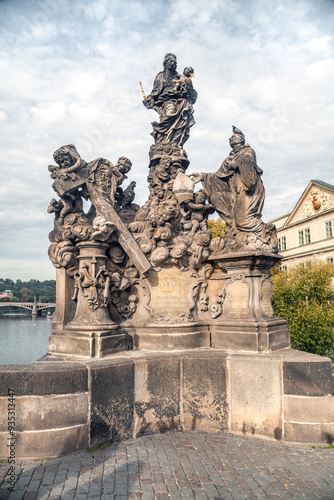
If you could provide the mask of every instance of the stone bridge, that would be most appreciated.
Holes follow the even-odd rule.
[[[0,308],[3,307],[18,307],[31,310],[33,315],[40,315],[42,310],[44,309],[55,308],[57,304],[53,303],[52,303],[30,302],[2,302],[4,303],[0,303]]]

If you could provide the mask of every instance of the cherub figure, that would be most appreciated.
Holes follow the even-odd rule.
[[[209,213],[215,212],[211,204],[206,205],[207,198],[205,193],[202,189],[194,193],[194,200],[185,200],[183,203],[183,210],[186,216],[190,217],[192,224],[192,228],[188,236],[193,237],[199,228],[206,219]]]
[[[186,67],[183,72],[183,75],[181,75],[180,80],[182,83],[183,81],[186,86],[187,92],[186,98],[187,97],[191,104],[192,104],[195,99],[196,101],[197,95],[196,91],[193,88],[192,80],[191,80],[194,76],[194,69],[191,67]]]
[[[51,178],[54,179],[53,188],[61,198],[58,222],[63,225],[65,216],[74,211],[78,212],[82,211],[82,197],[88,199],[88,194],[85,185],[87,173],[87,163],[81,158],[74,145],[70,144],[62,147],[56,150],[53,156],[58,165],[49,165],[48,169],[51,173]]]
[[[94,231],[91,236],[91,239],[94,240],[105,241],[109,238],[113,231],[117,228],[115,224],[111,222],[100,216],[96,216],[98,217],[95,217],[92,224],[93,226]]]
[[[75,180],[75,173],[82,167],[86,166],[86,162],[81,158],[74,145],[70,144],[71,145],[66,145],[56,150],[53,156],[54,159],[58,165],[49,165],[48,169],[51,173],[51,178],[56,179],[56,178],[67,179]]]

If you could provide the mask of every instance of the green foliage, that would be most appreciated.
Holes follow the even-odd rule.
[[[3,279],[0,278],[0,293],[8,289],[12,291],[15,297],[17,297],[19,301],[33,301],[35,295],[38,302],[40,297],[43,302],[48,302],[55,303],[56,299],[56,280],[48,280],[42,281],[34,279],[27,281],[23,281],[19,279],[15,282],[9,278]],[[28,289],[30,293],[27,292]]]
[[[327,355],[333,350],[334,342],[334,290],[333,286],[334,270],[330,264],[314,261],[310,261],[303,267],[299,265],[286,271],[280,272],[274,269],[272,277],[274,283],[273,306],[276,315],[287,320],[291,335],[291,343],[293,348],[321,355]]]
[[[24,287],[20,289],[21,299],[24,302],[30,302],[34,300],[34,292],[28,288],[26,287]]]
[[[207,221],[208,227],[212,234],[213,238],[220,237],[218,238],[223,238],[225,234],[226,228],[226,223],[222,221],[223,220],[219,218],[216,220],[209,220]]]
[[[14,296],[10,299],[10,302],[19,302],[19,301],[18,297]]]

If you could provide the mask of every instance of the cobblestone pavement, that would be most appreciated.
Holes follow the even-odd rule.
[[[314,449],[309,446],[296,446],[225,434],[187,433],[175,433],[143,437],[139,439],[114,444],[101,451],[75,453],[56,459],[41,461],[17,461],[15,492],[8,492],[7,463],[0,466],[0,498],[32,500],[37,499],[61,500],[108,499],[120,500],[133,499],[154,500],[175,499],[264,499],[334,499],[334,449]]]

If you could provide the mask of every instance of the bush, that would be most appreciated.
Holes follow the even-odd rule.
[[[333,286],[334,268],[329,264],[311,260],[303,267],[299,265],[286,271],[281,271],[274,270],[272,278],[274,283],[273,302],[273,307],[276,315],[287,320],[291,335],[291,344],[293,348],[321,355],[327,355],[332,352],[334,343],[334,291]]]
[[[223,238],[225,234],[226,227],[226,223],[222,221],[223,220],[219,218],[216,220],[207,220],[208,228],[211,232],[213,238],[220,237],[218,238]]]

